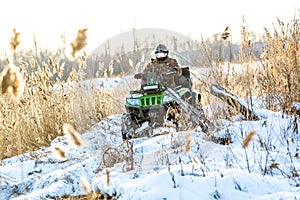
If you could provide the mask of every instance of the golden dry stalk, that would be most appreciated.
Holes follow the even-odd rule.
[[[74,59],[75,58],[77,53],[84,48],[87,44],[87,30],[89,29],[79,29],[77,35],[76,39],[72,42],[71,43],[71,49],[72,47],[71,54]]]
[[[186,138],[185,152],[188,153],[190,152],[191,144],[192,140],[191,142],[191,137],[189,132],[188,134],[187,132],[186,136],[185,140]]]
[[[1,74],[1,79],[0,77],[1,83],[1,93],[3,94],[7,94],[17,99],[22,95],[24,87],[24,84],[23,79],[18,69],[11,63],[7,65],[7,66],[3,71]]]
[[[244,148],[244,149],[248,147],[249,144],[253,139],[256,134],[256,131],[252,131],[248,133],[248,134],[243,140],[242,148]]]
[[[200,162],[196,157],[192,157],[192,160],[193,164],[197,166],[198,168],[200,166]]]
[[[109,187],[110,179],[110,173],[107,167],[106,170],[106,181],[105,185],[107,189]]]

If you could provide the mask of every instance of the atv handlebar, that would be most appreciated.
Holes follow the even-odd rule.
[[[138,73],[134,75],[134,78],[137,79],[141,79],[142,77],[142,73]]]
[[[175,70],[170,70],[161,74],[163,75],[161,76],[166,76],[175,75],[179,72]]]
[[[148,71],[140,73],[135,74],[134,77],[136,79],[147,79],[150,75],[151,77],[156,76],[156,79],[160,79],[161,81],[162,77],[171,76],[173,76],[179,73],[178,72],[178,71],[174,69],[175,70],[169,70],[160,74],[158,73]]]

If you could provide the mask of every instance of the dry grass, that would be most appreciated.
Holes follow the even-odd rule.
[[[299,91],[300,83],[300,70],[299,66],[300,60],[300,26],[299,21],[295,18],[289,23],[284,23],[278,19],[273,31],[265,29],[265,40],[264,53],[259,58],[256,54],[256,47],[251,36],[251,31],[249,31],[245,20],[243,18],[243,23],[241,31],[242,38],[239,59],[237,62],[221,62],[216,60],[213,68],[208,75],[212,81],[227,88],[234,93],[243,98],[257,96],[265,96],[267,101],[267,108],[271,110],[285,110],[290,108],[293,102],[300,102],[300,96]],[[200,82],[196,87],[203,91],[205,99],[204,100],[204,104],[209,104],[216,101],[215,97],[210,97],[209,86]],[[251,99],[248,105],[252,106]],[[206,94],[208,94],[208,99]]]
[[[94,91],[85,91],[80,82],[80,73],[75,71],[70,76],[67,83],[61,82],[63,74],[63,65],[59,66],[58,62],[49,57],[49,63],[44,63],[41,67],[33,57],[29,56],[28,61],[34,69],[33,73],[28,73],[28,67],[27,62],[21,60],[19,65],[14,66],[12,62],[8,63],[7,67],[2,71],[0,84],[1,88],[0,104],[1,108],[0,113],[0,160],[35,150],[43,146],[48,146],[52,140],[58,136],[63,134],[63,124],[69,124],[80,132],[85,130],[98,121],[112,113],[111,100],[111,92],[99,87],[94,87]],[[74,45],[74,51],[78,52],[84,45]],[[76,60],[73,65],[83,65],[84,61],[80,60]],[[59,92],[52,89],[53,85],[59,87]],[[55,150],[62,156],[64,156],[59,148]],[[17,48],[16,41],[13,50]],[[80,140],[75,142],[80,145]],[[73,84],[77,84],[75,88]],[[16,35],[15,40],[18,40]]]
[[[0,127],[1,133],[0,137],[1,147],[1,159],[37,149],[41,146],[47,146],[56,137],[62,134],[63,125],[66,123],[70,124],[80,131],[84,131],[96,122],[111,114],[111,106],[110,101],[111,97],[110,92],[98,87],[91,95],[86,95],[86,92],[79,93],[75,93],[73,89],[68,91],[64,89],[63,93],[54,91],[50,89],[51,85],[51,73],[47,70],[50,66],[45,66],[44,70],[40,70],[31,76],[25,74],[24,79],[27,81],[24,83],[25,89],[23,95],[19,97],[18,101],[9,96],[0,96],[1,109],[0,116],[1,122]],[[2,88],[5,88],[2,81]],[[15,93],[13,88],[12,92]],[[7,90],[2,90],[6,92]]]

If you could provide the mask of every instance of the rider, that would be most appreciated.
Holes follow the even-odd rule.
[[[164,44],[158,44],[156,48],[155,49],[155,58],[151,59],[151,62],[147,64],[143,72],[134,75],[134,78],[138,79],[142,79],[142,85],[147,82],[147,77],[146,77],[142,75],[148,72],[152,72],[156,74],[156,75],[160,75],[165,73],[168,72],[174,72],[173,76],[164,76],[163,80],[163,84],[167,87],[171,88],[172,89],[178,86],[188,87],[191,91],[192,85],[191,81],[184,76],[182,72],[182,68],[179,65],[176,59],[174,58],[169,57],[169,51],[168,47]]]
[[[175,76],[175,80],[171,80],[165,81],[167,85],[166,86],[171,88],[175,87],[178,83],[178,79],[182,72],[182,71],[176,59],[172,58],[169,57],[169,50],[165,44],[158,44],[156,48],[155,49],[155,58],[152,58],[150,63],[147,64],[143,72],[141,73],[135,74],[134,78],[139,79],[143,78],[142,79],[142,84],[143,86],[143,81],[146,81],[147,77],[143,77],[143,74],[145,74],[148,72],[152,72],[156,74],[156,75],[160,75],[166,72],[170,72],[171,71],[176,72]]]

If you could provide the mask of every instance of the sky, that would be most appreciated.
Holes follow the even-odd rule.
[[[21,41],[20,48],[33,47],[33,35],[35,35],[41,48],[56,49],[62,45],[61,35],[65,33],[67,44],[75,39],[78,29],[88,28],[88,44],[85,48],[87,53],[91,52],[99,45],[106,40],[123,32],[129,31],[133,28],[160,28],[172,30],[182,34],[191,36],[193,39],[200,40],[201,37],[206,38],[214,34],[223,32],[226,26],[230,26],[232,32],[233,40],[239,41],[240,37],[239,33],[242,22],[242,17],[244,16],[249,29],[258,33],[263,33],[263,27],[272,28],[272,23],[276,21],[276,17],[285,22],[289,22],[295,15],[299,16],[300,0],[275,0],[271,1],[263,0],[211,0],[207,1],[199,0],[187,0],[183,1],[175,0],[153,0],[149,1],[133,0],[111,0],[107,1],[87,0],[83,1],[77,0],[70,1],[64,0],[14,0],[6,1],[2,0],[0,8],[0,51],[7,51],[9,48],[9,41],[13,34],[13,27],[19,32]]]

